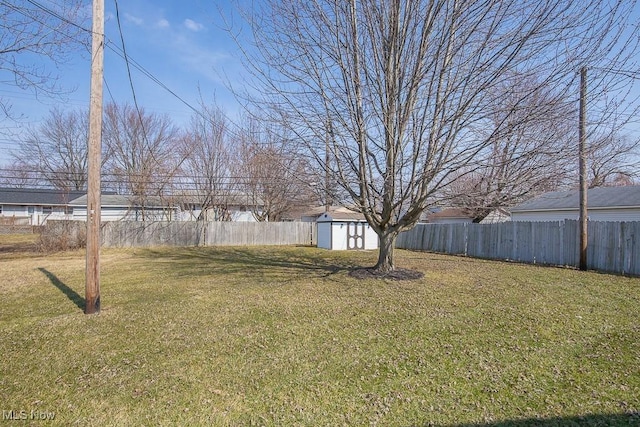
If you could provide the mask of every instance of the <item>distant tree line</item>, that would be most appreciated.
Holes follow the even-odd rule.
[[[105,106],[103,124],[102,189],[131,196],[133,202],[142,207],[157,200],[197,207],[201,219],[229,220],[229,204],[244,203],[258,221],[277,221],[283,219],[292,207],[319,205],[317,184],[322,182],[292,141],[283,139],[270,126],[253,118],[247,117],[242,125],[233,127],[222,111],[216,107],[202,106],[200,114],[194,114],[187,128],[181,129],[174,125],[168,116],[148,112],[130,105],[112,103]],[[20,187],[49,186],[65,191],[85,190],[87,185],[87,148],[88,112],[84,110],[65,111],[55,107],[40,126],[30,130],[12,153],[13,161],[0,175],[2,185]]]

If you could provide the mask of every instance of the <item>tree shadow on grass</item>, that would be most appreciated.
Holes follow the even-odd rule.
[[[356,267],[349,259],[342,260],[323,254],[310,252],[301,247],[301,251],[281,250],[269,250],[269,248],[219,247],[207,247],[205,248],[178,248],[169,251],[165,250],[146,249],[142,252],[143,256],[160,260],[163,259],[175,262],[175,266],[186,269],[193,275],[208,275],[215,272],[226,274],[254,272],[260,274],[266,270],[279,269],[306,275],[311,274],[317,277],[329,277],[337,273],[350,271]]]
[[[51,282],[58,289],[71,301],[79,308],[84,311],[85,305],[85,299],[63,282],[54,274],[46,269],[39,266],[38,270],[42,272]]]
[[[581,427],[585,426],[594,427],[608,427],[610,426],[615,427],[640,426],[640,412],[629,412],[631,413],[609,414],[593,414],[571,417],[562,417],[543,419],[533,418],[518,420],[509,420],[491,423],[468,423],[449,425],[439,427],[566,427]],[[426,423],[424,427],[432,425]]]

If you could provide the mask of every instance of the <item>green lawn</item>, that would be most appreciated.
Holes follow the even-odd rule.
[[[33,253],[24,241],[12,251],[10,237],[0,236],[0,356],[0,404],[4,418],[37,418],[55,414],[55,419],[37,425],[238,425],[379,426],[640,425],[640,279],[404,251],[397,251],[398,266],[424,271],[424,279],[410,282],[356,280],[347,274],[352,267],[374,264],[374,252],[334,252],[305,247],[165,248],[102,251],[101,314],[84,316],[84,251],[48,255]]]

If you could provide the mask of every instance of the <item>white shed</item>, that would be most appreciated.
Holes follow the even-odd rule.
[[[378,236],[364,218],[362,214],[354,212],[350,213],[338,212],[326,212],[317,219],[317,247],[320,248],[336,250],[361,250],[378,249],[379,245]]]

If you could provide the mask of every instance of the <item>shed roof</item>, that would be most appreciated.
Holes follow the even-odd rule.
[[[86,194],[86,191],[64,191],[56,189],[43,189],[21,188],[0,187],[0,204],[13,205],[43,205],[47,206],[66,205],[72,200]]]
[[[334,211],[332,212],[326,212],[318,217],[317,222],[343,221],[367,221],[362,213],[351,211],[346,212],[342,211]]]
[[[623,187],[600,187],[587,190],[587,206],[591,209],[618,208],[627,208],[640,207],[640,186],[627,186]],[[579,190],[570,190],[572,191],[552,192],[543,194],[519,205],[511,209],[511,212],[542,211],[556,210],[579,209]]]

